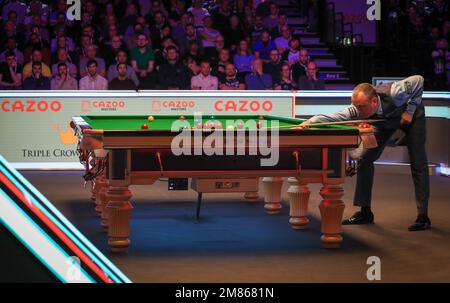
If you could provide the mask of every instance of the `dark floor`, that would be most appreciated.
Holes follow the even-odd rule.
[[[293,231],[288,223],[288,207],[286,203],[281,214],[272,216],[264,213],[262,198],[256,203],[246,203],[240,194],[205,194],[200,225],[192,223],[195,210],[196,193],[192,191],[167,192],[167,183],[158,182],[152,186],[132,186],[134,209],[131,227],[131,245],[128,255],[109,254],[106,244],[106,234],[101,230],[99,218],[95,215],[88,188],[83,189],[80,172],[22,172],[26,177],[40,190],[102,251],[131,279],[138,282],[366,282],[367,260],[369,256],[381,257],[381,282],[450,282],[450,179],[438,176],[431,177],[432,192],[430,204],[430,214],[433,224],[432,230],[413,233],[407,231],[407,227],[415,218],[415,207],[412,184],[408,174],[377,173],[374,191],[374,208],[376,224],[371,226],[344,226],[344,243],[339,250],[325,250],[320,241],[319,200],[319,185],[309,186],[312,191],[310,205],[310,228],[302,231]],[[351,203],[355,179],[349,178],[345,186],[346,218],[355,210]],[[285,194],[283,202],[288,202]]]

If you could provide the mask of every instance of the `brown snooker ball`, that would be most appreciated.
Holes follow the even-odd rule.
[[[148,125],[144,123],[144,124],[141,125],[141,129],[148,129]]]
[[[184,116],[180,116],[179,119],[180,120],[185,120],[185,117]]]

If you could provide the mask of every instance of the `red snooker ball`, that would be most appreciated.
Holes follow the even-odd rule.
[[[238,124],[237,122],[237,127],[238,129],[242,129],[244,126],[244,124],[240,122]]]
[[[144,123],[144,124],[141,125],[141,129],[148,129],[148,125]]]
[[[263,124],[262,122],[257,122],[257,128],[262,128]]]

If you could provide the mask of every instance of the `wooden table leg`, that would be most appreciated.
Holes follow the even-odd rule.
[[[287,192],[289,197],[290,207],[290,217],[289,222],[293,229],[306,229],[309,222],[307,215],[308,209],[308,204],[310,195],[310,191],[306,184],[298,181],[298,179],[294,177],[290,177],[288,180],[290,186]]]
[[[131,198],[132,194],[127,187],[118,187],[110,186],[107,193],[108,203],[106,207],[108,214],[108,238],[109,236],[108,244],[113,252],[126,252],[130,243],[129,237],[130,233],[130,222],[132,210],[132,206],[129,200]]]
[[[247,201],[248,202],[256,202],[259,198],[259,196],[258,192],[246,192],[244,196],[244,197]]]
[[[282,177],[264,177],[263,180],[265,196],[264,199],[265,203],[264,208],[268,214],[276,214],[280,212],[282,207],[281,201],[281,190],[283,182]]]
[[[341,234],[342,232],[342,228],[341,224],[345,206],[341,198],[343,197],[344,191],[341,184],[325,184],[319,192],[323,199],[320,204],[319,207],[322,219],[322,232],[323,234],[321,238],[323,244],[325,248],[339,248],[343,239]]]
[[[101,208],[101,224],[102,228],[106,231],[108,230],[108,212],[106,208],[108,201],[107,193],[109,188],[109,182],[105,174],[102,174],[102,176],[100,179],[101,184],[101,188],[98,194],[98,198],[100,202]]]
[[[97,215],[100,216],[101,214],[101,208],[100,203],[98,200],[98,194],[100,190],[100,185],[99,181],[100,177],[96,177],[93,182],[93,185],[91,191],[91,200],[94,202],[95,206],[95,210]]]

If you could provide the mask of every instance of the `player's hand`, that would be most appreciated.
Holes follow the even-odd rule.
[[[358,128],[371,128],[371,125],[368,123],[359,123],[358,126]]]
[[[311,125],[312,123],[308,121],[305,121],[303,122],[297,126],[294,127],[294,129],[304,129]]]
[[[401,117],[400,123],[403,125],[406,124],[410,124],[412,122],[413,116],[406,112],[404,112]]]

